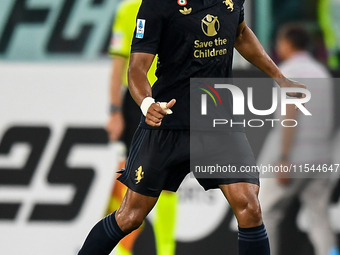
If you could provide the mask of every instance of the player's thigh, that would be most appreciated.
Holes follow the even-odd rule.
[[[250,203],[258,203],[259,186],[255,184],[244,182],[237,182],[239,183],[235,183],[226,185],[221,185],[219,186],[229,203],[232,208],[244,207],[248,205]]]

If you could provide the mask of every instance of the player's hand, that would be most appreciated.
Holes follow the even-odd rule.
[[[306,86],[298,82],[291,80],[287,78],[281,78],[277,81],[280,86],[280,87],[293,88],[299,88],[306,89]],[[306,94],[297,92],[288,92],[287,95],[291,97],[301,98],[305,98],[306,96]],[[298,110],[298,109],[295,105],[295,109]],[[305,106],[304,102],[302,105]]]
[[[106,129],[109,135],[110,140],[113,141],[117,141],[121,136],[125,127],[124,119],[122,113],[120,112],[115,112],[111,114],[108,122],[106,126]]]
[[[291,181],[291,179],[289,175],[289,172],[280,172],[280,170],[277,174],[277,181],[280,185],[285,186],[289,185]],[[288,161],[284,160],[280,162],[276,165],[281,166],[282,164],[282,168],[285,167],[289,167],[290,163]]]
[[[167,113],[166,110],[161,107],[159,103],[152,103],[148,109],[146,116],[145,121],[148,125],[155,127],[159,127],[161,124],[162,120]],[[166,108],[170,109],[171,108],[173,107],[177,100],[173,99],[171,101],[166,104]]]
[[[296,81],[291,80],[287,78],[283,78],[285,79],[279,79],[279,84],[281,87],[292,88],[299,88],[306,89],[306,86]],[[288,92],[287,95],[293,97],[300,98],[304,98],[307,96],[303,93],[293,92]]]

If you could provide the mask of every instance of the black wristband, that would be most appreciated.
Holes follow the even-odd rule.
[[[112,113],[121,112],[121,107],[116,105],[111,104],[110,107],[110,111],[111,115]]]

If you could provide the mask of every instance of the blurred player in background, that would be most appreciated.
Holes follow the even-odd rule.
[[[323,31],[324,39],[325,43],[328,53],[328,64],[331,69],[336,69],[340,68],[340,1],[334,0],[319,0],[318,16],[320,25]]]
[[[136,24],[136,16],[142,0],[124,0],[119,6],[113,26],[113,34],[109,52],[113,59],[112,64],[112,69],[110,91],[111,104],[110,109],[110,118],[107,127],[111,142],[120,139],[124,144],[128,152],[135,131],[140,121],[141,112],[138,106],[131,97],[130,93],[127,89],[127,72],[133,34]],[[177,194],[169,192],[163,192],[155,209],[155,217],[153,225],[155,235],[157,255],[171,255],[175,254],[175,225],[177,201]],[[118,209],[126,192],[126,187],[121,183],[116,181],[114,185],[106,213],[109,214]],[[133,245],[137,237],[140,233],[142,229],[138,229],[122,239],[116,249],[116,255],[128,255],[132,254]],[[148,79],[151,85],[156,81],[155,71],[156,69],[156,61],[154,61],[148,73]],[[119,169],[123,168],[125,164],[125,154],[120,163]]]
[[[280,67],[283,74],[290,78],[324,78],[322,79],[310,79],[306,84],[313,98],[306,106],[314,116],[304,116],[294,109],[294,105],[287,105],[287,114],[285,119],[294,119],[298,121],[298,127],[285,127],[277,126],[269,135],[259,157],[258,164],[284,165],[309,163],[310,164],[331,164],[330,153],[331,145],[330,140],[333,121],[333,90],[331,74],[307,52],[310,42],[308,34],[304,28],[296,24],[289,24],[282,27],[279,31],[277,41],[277,54],[283,62]],[[308,226],[307,233],[317,255],[339,254],[336,245],[336,238],[330,226],[328,211],[329,200],[333,185],[329,178],[319,178],[309,179],[305,178],[291,179],[281,175],[275,180],[262,178],[261,183],[261,190],[260,197],[264,219],[266,223],[267,231],[270,241],[272,255],[279,255],[279,226],[285,214],[286,210],[295,196],[298,196],[307,213]]]

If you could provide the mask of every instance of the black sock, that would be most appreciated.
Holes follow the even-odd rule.
[[[115,216],[115,212],[112,213],[97,223],[92,229],[88,235],[81,249],[77,255],[108,255],[121,239],[127,235],[119,227],[116,221]]]
[[[268,238],[264,224],[260,225],[261,226],[250,228],[240,228],[239,226],[238,241],[238,245],[239,255],[270,255],[270,251]]]

